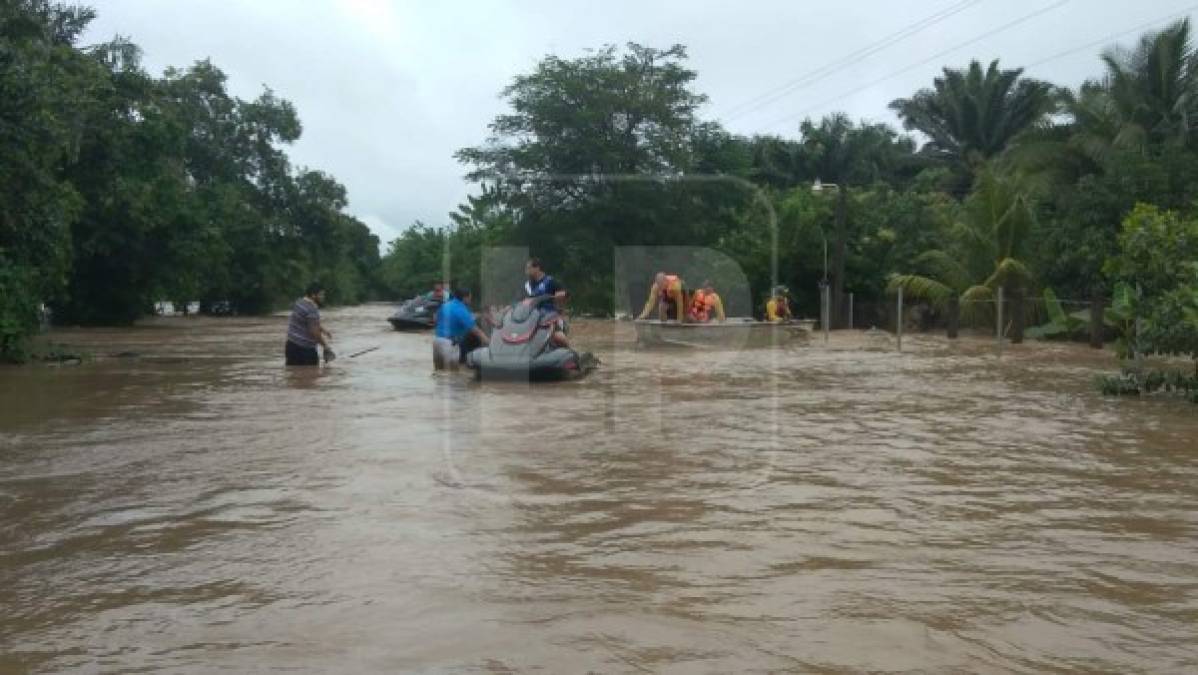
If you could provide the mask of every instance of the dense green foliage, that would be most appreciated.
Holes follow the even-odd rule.
[[[324,279],[334,300],[352,303],[375,292],[379,262],[378,241],[364,225],[348,215],[346,190],[326,174],[292,167],[281,147],[299,138],[301,127],[295,108],[268,90],[248,102],[227,94],[224,73],[207,61],[154,78],[140,67],[138,47],[122,39],[95,46],[79,46],[79,37],[94,16],[92,10],[40,0],[5,0],[0,6],[0,245],[0,357],[20,358],[24,337],[37,327],[41,305],[48,304],[59,322],[126,323],[149,311],[156,300],[201,300],[203,307],[223,306],[238,312],[261,312],[295,295],[307,280]]]
[[[944,69],[942,77],[935,78],[933,88],[921,90],[909,98],[895,100],[890,106],[902,118],[906,128],[924,133],[929,139],[921,152],[950,163],[960,170],[968,171],[1006,152],[1020,135],[1043,122],[1056,106],[1050,84],[1022,77],[1022,69],[1001,70],[996,60],[984,70],[979,62],[973,61],[966,70]]]
[[[958,318],[981,327],[992,321],[996,289],[1003,288],[1015,335],[1025,319],[1044,323],[1034,335],[1076,335],[1087,327],[1085,307],[1103,305],[1108,331],[1130,350],[1175,355],[1195,354],[1198,177],[1198,64],[1187,20],[1101,54],[1096,78],[1071,91],[992,64],[952,69],[892,107],[914,139],[885,124],[857,122],[840,113],[802,122],[793,137],[734,135],[699,114],[703,103],[684,47],[609,46],[574,58],[549,56],[501,90],[509,109],[494,119],[483,142],[455,153],[480,190],[438,226],[412,225],[379,258],[376,238],[347,212],[347,191],[326,174],[291,167],[284,150],[302,131],[295,109],[268,90],[252,101],[228,95],[222,72],[207,61],[154,78],[139,67],[137,47],[124,40],[86,48],[77,43],[93,13],[43,0],[5,0],[0,28],[0,353],[16,355],[46,302],[62,321],[129,322],[162,298],[261,312],[291,295],[302,280],[324,278],[335,301],[358,301],[378,289],[394,297],[414,295],[442,278],[473,286],[491,301],[505,294],[494,286],[526,248],[568,285],[574,311],[605,313],[642,302],[649,279],[617,278],[621,247],[690,247],[715,252],[709,259],[664,252],[650,264],[722,280],[745,276],[752,290],[749,305],[729,310],[760,313],[764,296],[776,282],[793,289],[799,315],[816,316],[820,285],[831,286],[834,324],[845,323],[844,297],[856,293],[859,323],[886,320],[887,295],[899,287],[955,326]]]
[[[1017,299],[1035,284],[1035,276],[1027,263],[1035,217],[1024,191],[1014,178],[984,169],[977,178],[975,188],[944,229],[944,241],[937,247],[918,254],[911,263],[924,270],[924,274],[896,274],[891,278],[890,289],[903,288],[908,297],[926,301],[938,309],[961,307],[967,317],[992,316],[1000,287],[1008,298]]]
[[[1164,211],[1154,206],[1140,204],[1125,218],[1119,237],[1119,252],[1106,263],[1106,271],[1113,278],[1135,289],[1133,300],[1133,314],[1140,321],[1127,347],[1138,353],[1170,355],[1189,355],[1198,360],[1198,216],[1184,217],[1174,211]]]
[[[840,113],[802,122],[795,137],[735,137],[697,115],[703,96],[691,89],[695,74],[686,68],[684,48],[609,47],[572,60],[550,57],[502,91],[511,111],[496,118],[486,143],[457,152],[471,179],[483,184],[483,194],[463,208],[476,215],[441,228],[421,228],[395,241],[384,264],[391,287],[409,293],[441,276],[477,280],[481,251],[486,246],[528,246],[566,280],[578,309],[604,312],[623,305],[613,294],[611,252],[619,246],[693,246],[713,249],[737,262],[753,287],[755,306],[775,281],[794,289],[801,314],[816,315],[819,284],[831,285],[834,323],[843,323],[842,300],[850,292],[876,306],[899,286],[943,315],[978,325],[992,323],[997,289],[1003,288],[1013,337],[1020,338],[1024,320],[1048,321],[1036,335],[1079,333],[1091,298],[1104,299],[1111,333],[1134,321],[1112,294],[1135,280],[1134,270],[1112,279],[1103,267],[1120,253],[1120,224],[1140,201],[1191,214],[1198,196],[1198,155],[1194,140],[1198,78],[1188,21],[1142,37],[1132,49],[1111,48],[1102,57],[1103,74],[1074,91],[1024,77],[1021,70],[973,62],[963,69],[946,68],[930,87],[891,104],[907,128],[927,139],[922,147],[884,124],[856,123]],[[830,189],[812,190],[817,180]]]

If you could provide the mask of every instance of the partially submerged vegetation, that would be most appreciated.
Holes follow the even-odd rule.
[[[253,101],[229,95],[224,74],[208,60],[155,77],[140,67],[138,46],[120,36],[104,44],[82,45],[79,40],[96,14],[91,9],[40,0],[13,0],[0,3],[0,239],[0,360],[28,358],[27,338],[38,329],[43,303],[51,307],[57,322],[124,324],[150,311],[155,301],[167,298],[183,302],[198,299],[205,308],[226,302],[238,312],[265,312],[295,293],[296,277],[323,276],[340,302],[358,301],[377,292],[378,241],[363,224],[346,213],[346,189],[322,172],[291,166],[283,147],[298,138],[302,129],[295,108],[266,89]]]
[[[1001,289],[1012,337],[1071,338],[1086,333],[1115,340],[1119,354],[1198,355],[1198,232],[1198,65],[1188,20],[1102,53],[1095,78],[1071,90],[990,61],[947,68],[925,88],[891,104],[905,128],[928,140],[922,145],[887,124],[858,122],[838,113],[799,123],[794,136],[736,136],[700,114],[707,97],[696,91],[685,47],[609,46],[576,58],[548,57],[502,90],[511,110],[495,118],[485,141],[456,153],[479,189],[439,227],[415,223],[379,259],[376,239],[346,211],[347,191],[326,174],[291,167],[282,147],[299,137],[300,121],[294,108],[268,90],[251,102],[227,94],[222,73],[208,61],[153,77],[139,67],[136,46],[124,39],[88,47],[77,43],[93,12],[42,0],[17,0],[0,9],[0,84],[15,103],[0,110],[6,142],[18,150],[0,155],[0,356],[18,358],[45,302],[65,321],[131,321],[158,299],[201,299],[206,310],[225,300],[238,312],[262,311],[291,293],[298,274],[316,269],[337,301],[419,293],[446,274],[477,288],[488,246],[529,246],[568,282],[575,312],[605,314],[618,305],[611,252],[622,246],[692,246],[720,252],[746,275],[754,294],[752,312],[775,281],[792,288],[802,313],[814,314],[821,281],[830,284],[834,326],[848,323],[847,296],[854,294],[856,325],[888,324],[889,294],[901,288],[955,335],[958,325],[987,326]],[[1140,374],[1139,391],[1185,381]]]

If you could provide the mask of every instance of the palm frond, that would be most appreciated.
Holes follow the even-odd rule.
[[[891,275],[887,288],[891,292],[897,292],[901,287],[905,297],[914,300],[922,300],[939,309],[947,306],[951,298],[955,296],[955,291],[948,286],[934,279],[917,275]]]
[[[945,251],[937,249],[924,252],[914,259],[915,265],[929,277],[936,279],[945,285],[958,290],[964,288],[970,282],[968,270],[961,263],[959,258]]]
[[[1035,276],[1029,267],[1021,261],[1011,258],[1005,258],[999,262],[994,271],[983,284],[983,286],[994,289],[1001,287],[1020,287],[1027,288],[1034,284]]]
[[[994,308],[993,304],[995,297],[994,292],[987,286],[978,285],[967,288],[961,296],[961,318],[968,323],[981,323],[993,316]]]

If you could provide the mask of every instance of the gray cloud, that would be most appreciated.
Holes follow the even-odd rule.
[[[352,210],[386,242],[416,220],[438,225],[470,189],[451,153],[485,139],[487,123],[504,108],[497,95],[515,74],[527,71],[545,54],[577,55],[587,48],[633,41],[656,46],[684,43],[699,74],[697,89],[711,96],[707,117],[736,108],[959,1],[901,2],[887,0],[767,2],[661,1],[566,2],[533,1],[430,3],[387,0],[213,2],[209,0],[93,0],[99,16],[86,39],[97,42],[118,34],[132,37],[145,51],[145,64],[153,73],[208,57],[228,74],[230,89],[239,96],[254,97],[265,84],[297,105],[305,132],[290,152],[295,163],[330,172],[348,186]],[[801,116],[843,110],[857,118],[894,122],[886,103],[928,84],[942,65],[998,58],[1008,67],[1029,64],[1187,8],[1187,0],[1155,0],[1130,3],[1113,0],[1075,0],[954,53],[821,107],[816,106],[1041,8],[1052,7],[1058,0],[983,0],[899,43],[758,109],[725,119],[732,132],[794,134]],[[1097,46],[1029,69],[1031,75],[1071,86],[1100,73]]]

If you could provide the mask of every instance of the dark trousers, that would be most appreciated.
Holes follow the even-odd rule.
[[[469,332],[460,340],[459,345],[460,350],[459,363],[466,364],[466,358],[469,353],[482,346],[481,340],[472,332]]]
[[[287,366],[318,366],[320,361],[318,352],[315,347],[304,347],[296,344],[288,340],[285,346],[285,362]]]

